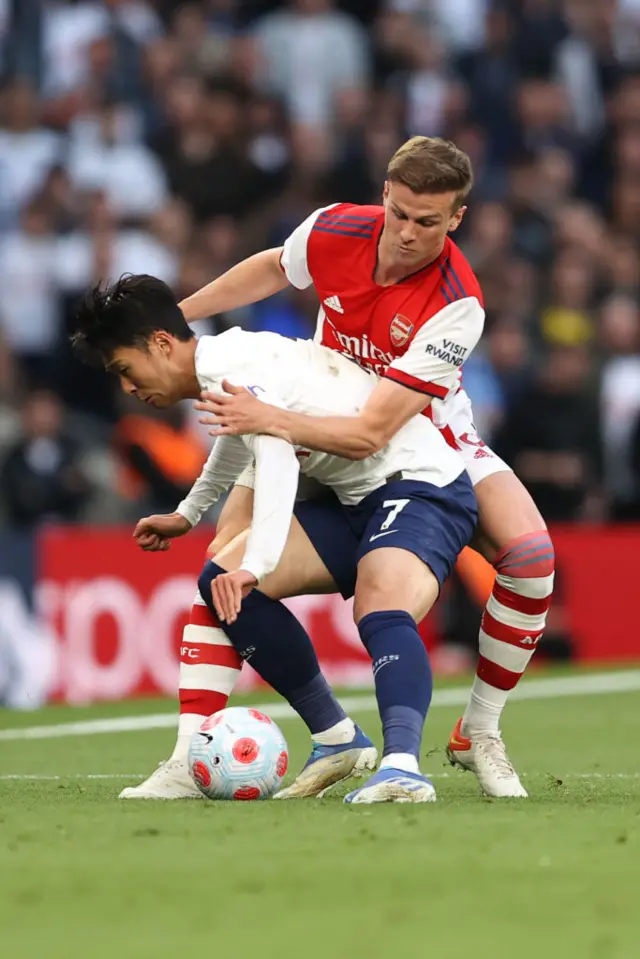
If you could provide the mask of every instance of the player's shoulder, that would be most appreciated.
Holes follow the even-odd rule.
[[[360,205],[348,203],[338,203],[319,212],[312,229],[312,235],[353,240],[371,240],[384,214],[383,206],[365,205]]]
[[[475,298],[482,308],[483,300],[480,284],[472,268],[463,253],[454,241],[448,237],[439,265],[441,280],[439,291],[443,307],[462,299]]]
[[[258,345],[253,342],[256,334],[243,330],[239,327],[233,327],[223,332],[215,335],[206,334],[199,337],[196,348],[195,360],[197,372],[201,372],[209,375],[220,372],[245,361],[256,351]]]

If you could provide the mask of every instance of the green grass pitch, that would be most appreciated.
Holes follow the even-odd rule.
[[[118,803],[116,794],[172,751],[174,732],[170,729],[0,742],[0,954],[8,959],[171,959],[175,957],[347,959],[456,959],[469,956],[491,959],[552,959],[573,955],[595,959],[630,959],[640,956],[640,693],[631,691],[513,702],[505,714],[504,735],[532,797],[527,801],[489,801],[480,797],[472,775],[449,770],[441,750],[461,709],[440,705],[428,718],[423,768],[434,775],[439,797],[437,804],[420,806],[346,807],[340,800],[347,787],[331,798],[284,803]],[[0,714],[0,728],[169,711],[172,704],[157,701],[71,710],[55,706],[32,715]],[[305,760],[309,743],[300,721],[280,721],[290,747],[292,772]],[[355,716],[367,730],[378,733],[376,714],[367,710]]]

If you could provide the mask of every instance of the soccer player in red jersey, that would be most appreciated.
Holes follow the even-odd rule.
[[[460,224],[473,177],[469,158],[452,144],[436,138],[414,137],[399,149],[389,163],[382,207],[339,204],[315,212],[294,231],[282,248],[264,251],[244,261],[180,304],[188,322],[264,299],[290,284],[301,289],[313,284],[321,301],[316,339],[381,375],[376,388],[358,416],[314,417],[274,408],[231,386],[229,397],[205,398],[206,419],[224,434],[270,433],[296,444],[357,460],[375,453],[414,415],[425,412],[462,456],[477,494],[480,520],[474,546],[493,564],[498,574],[480,626],[478,667],[468,705],[449,739],[448,754],[451,761],[475,772],[484,791],[493,797],[523,797],[527,795],[508,756],[498,727],[502,710],[532,656],[544,628],[553,586],[554,551],[546,526],[533,501],[509,467],[486,446],[475,431],[470,403],[461,385],[461,367],[481,335],[484,316],[481,291],[472,270],[450,236]],[[213,551],[218,549],[251,521],[251,479],[235,487],[222,515]],[[205,713],[196,700],[201,692],[204,703],[210,692],[189,690],[189,710]]]

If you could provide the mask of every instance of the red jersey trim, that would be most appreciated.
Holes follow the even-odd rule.
[[[403,371],[396,369],[388,369],[384,376],[404,386],[424,394],[440,399],[445,399],[449,392],[449,389],[434,383],[427,383]]]

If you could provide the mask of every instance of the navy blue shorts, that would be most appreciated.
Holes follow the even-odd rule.
[[[354,595],[358,563],[363,556],[377,548],[392,546],[414,553],[431,569],[441,586],[449,575],[459,553],[469,542],[474,532],[478,516],[477,502],[469,476],[464,472],[448,486],[438,487],[428,483],[411,480],[393,480],[370,494],[356,506],[343,506],[331,490],[317,498],[296,503],[295,514],[317,552],[331,574],[344,598]]]

